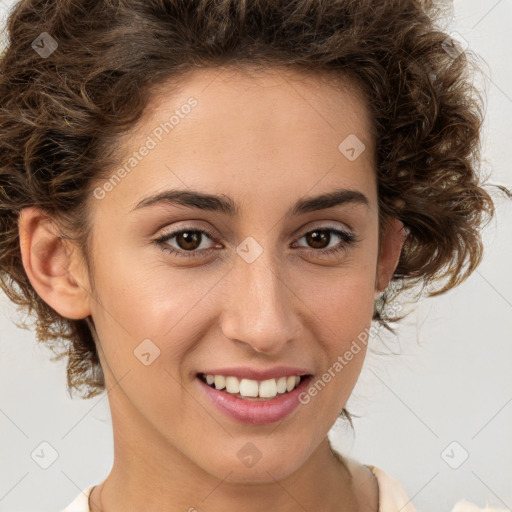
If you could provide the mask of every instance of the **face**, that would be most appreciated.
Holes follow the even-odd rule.
[[[287,71],[248,74],[226,69],[200,71],[188,77],[177,90],[155,96],[138,126],[123,143],[125,171],[109,182],[99,181],[90,202],[93,228],[91,254],[94,266],[94,298],[87,298],[97,335],[116,434],[116,451],[128,444],[157,460],[179,460],[184,468],[194,468],[233,482],[262,481],[285,477],[303,465],[321,443],[349,398],[363,364],[367,346],[357,338],[370,327],[375,295],[386,286],[402,247],[396,230],[385,234],[379,256],[377,189],[374,146],[367,107],[349,83],[345,89],[314,77]],[[211,387],[201,379],[206,373],[270,382],[264,386],[272,396],[284,376],[302,376],[298,389],[264,400],[234,398],[235,380],[230,379],[231,392],[212,389],[223,384],[219,376]],[[308,201],[328,193],[337,200]],[[188,192],[180,198],[176,191]]]

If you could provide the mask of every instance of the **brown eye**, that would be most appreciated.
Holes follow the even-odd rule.
[[[204,239],[209,239],[213,241],[213,235],[206,231],[193,228],[182,228],[182,229],[163,235],[157,239],[153,240],[161,247],[161,249],[177,256],[190,257],[203,256],[210,253],[213,249],[206,244],[206,247],[202,247]],[[174,239],[175,246],[171,245],[169,241]]]
[[[325,229],[321,229],[312,231],[304,235],[307,241],[312,247],[317,249],[321,249],[325,248],[326,244],[328,245],[330,241],[331,237],[329,230]]]
[[[178,246],[182,249],[187,250],[192,250],[197,249],[200,245],[201,240],[202,236],[200,232],[194,231],[196,232],[188,231],[178,232],[174,237]]]
[[[305,249],[310,251],[314,255],[327,255],[334,254],[347,249],[351,245],[358,241],[357,237],[352,233],[348,232],[332,227],[321,227],[308,232],[301,237],[305,239],[308,245]],[[343,241],[331,248],[327,248],[332,240],[338,238]],[[333,238],[332,233],[336,236]]]

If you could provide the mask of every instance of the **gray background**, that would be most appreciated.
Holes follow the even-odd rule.
[[[342,425],[335,425],[330,434],[334,444],[348,456],[383,469],[401,483],[418,511],[449,511],[462,497],[483,507],[486,503],[504,509],[512,508],[512,202],[499,201],[497,217],[485,230],[485,257],[479,268],[464,284],[442,297],[423,299],[399,328],[397,338],[387,334],[373,337],[363,371],[348,404],[349,411],[362,417],[354,419],[355,436]],[[0,295],[0,512],[38,511],[45,512],[61,510],[85,487],[98,483],[108,474],[112,464],[113,450],[110,416],[106,395],[89,400],[70,399],[65,387],[65,362],[50,362],[50,351],[37,345],[33,332],[16,328],[13,322],[21,318],[5,296]],[[512,186],[512,146],[509,141],[512,110],[512,67],[510,63],[512,8],[510,0],[493,1],[466,0],[455,2],[453,20],[447,32],[458,31],[484,60],[480,66],[488,79],[486,88],[488,101],[483,148],[485,170],[493,172],[491,181]],[[58,457],[48,469],[42,469],[30,456],[41,442],[48,442],[58,453]],[[0,0],[0,15],[3,19],[14,2]]]

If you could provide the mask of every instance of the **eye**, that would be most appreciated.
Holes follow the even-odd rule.
[[[333,227],[326,227],[317,228],[306,233],[299,239],[306,238],[308,244],[310,244],[314,247],[307,250],[314,255],[332,255],[346,250],[348,246],[352,245],[358,241],[357,237],[353,233]],[[328,247],[331,241],[333,240],[332,233],[335,235],[333,239],[340,238],[343,242],[329,248],[323,248],[326,246]]]
[[[214,251],[214,247],[204,247],[203,242],[205,238],[215,241],[214,235],[207,230],[190,227],[187,227],[165,234],[154,240],[160,247],[164,251],[180,257],[191,258],[205,256]],[[319,227],[304,234],[301,238],[304,238],[313,246],[305,249],[315,256],[326,256],[338,253],[346,250],[348,246],[353,244],[360,240],[352,233],[333,227]],[[343,241],[333,247],[327,248],[332,241],[337,238]],[[169,241],[175,239],[176,247],[170,244]],[[334,233],[334,238],[330,235]]]
[[[161,248],[163,250],[180,257],[192,257],[203,256],[215,250],[214,248],[205,249],[202,245],[203,240],[205,237],[213,240],[213,234],[206,230],[189,227],[185,227],[173,232],[164,235],[154,240]],[[178,246],[177,249],[165,242],[174,239]],[[197,250],[201,248],[201,252]]]

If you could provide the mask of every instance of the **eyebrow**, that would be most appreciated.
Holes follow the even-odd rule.
[[[191,190],[169,190],[145,198],[138,202],[132,211],[156,205],[166,204],[177,205],[225,214],[233,217],[240,214],[240,209],[233,199],[225,195],[214,195]],[[361,191],[341,188],[317,196],[300,198],[285,214],[286,217],[294,216],[347,204],[357,204],[365,206],[368,210],[370,204],[368,199]]]

